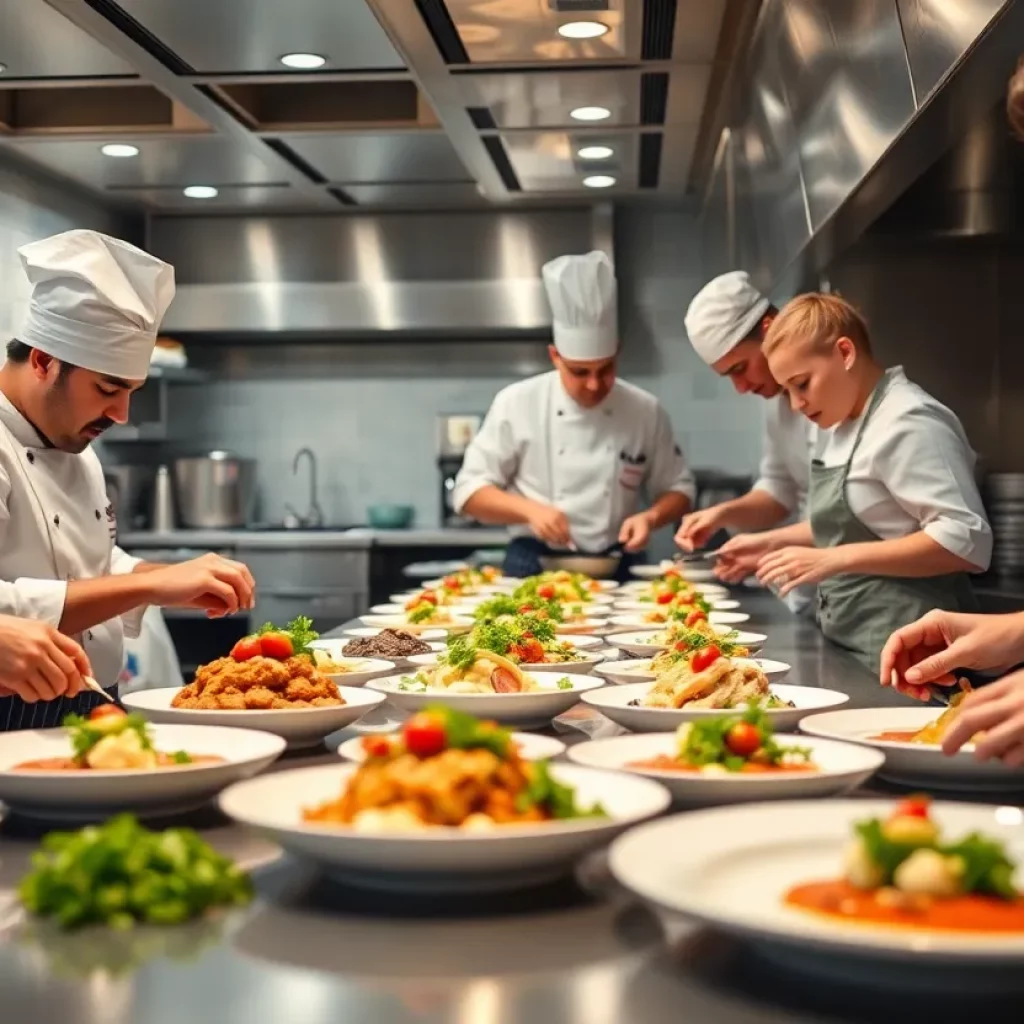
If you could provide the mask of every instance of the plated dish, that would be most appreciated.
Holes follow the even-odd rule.
[[[652,733],[592,741],[572,746],[568,755],[575,763],[645,775],[666,784],[675,798],[689,802],[715,803],[843,794],[867,779],[883,761],[879,753],[851,745],[801,737],[775,734],[769,714],[753,706],[742,711],[682,723],[674,733]]]
[[[57,820],[93,820],[121,811],[155,815],[203,803],[226,785],[251,775],[268,765],[286,748],[283,739],[261,732],[220,726],[200,727],[193,725],[148,725],[139,714],[128,715],[106,704],[95,710],[104,713],[88,720],[68,715],[65,728],[19,731],[5,734],[0,741],[0,800],[18,813]]]
[[[675,625],[662,630],[649,630],[624,633],[615,631],[606,637],[609,644],[636,655],[652,658],[667,651],[685,654],[705,644],[713,642],[724,652],[731,656],[746,657],[757,652],[767,639],[766,635],[747,631],[737,631],[724,626],[697,623],[691,627]]]
[[[885,756],[885,764],[879,771],[880,776],[901,785],[953,791],[1024,792],[1024,769],[1010,768],[995,760],[982,762],[975,759],[972,743],[967,744],[953,756],[944,755],[940,746],[942,734],[949,725],[956,709],[943,710],[925,706],[910,706],[844,710],[810,716],[801,723],[801,730],[810,735],[857,743],[880,750]]]
[[[441,636],[453,633],[465,632],[472,628],[473,620],[465,616],[458,616],[448,609],[430,605],[419,607],[418,612],[407,612],[403,614],[366,614],[361,616],[361,620],[367,627],[374,627],[380,630],[387,628],[400,630],[415,635],[426,636],[430,635]],[[431,633],[437,629],[440,633]]]
[[[964,891],[974,892],[986,866],[996,869],[997,884],[1018,887],[1020,874],[1005,865],[1019,863],[1024,853],[1024,838],[1017,818],[1009,825],[998,808],[952,803],[932,804],[929,813],[940,833],[934,839],[922,830],[906,843],[893,843],[885,834],[886,824],[898,816],[895,802],[855,800],[776,803],[717,808],[679,815],[638,828],[612,845],[609,857],[611,871],[621,883],[648,902],[763,943],[887,961],[895,957],[922,964],[1021,964],[1024,960],[1024,934],[1013,921],[1007,931],[990,928],[991,920],[973,919],[970,929],[951,925],[946,915],[960,916],[955,904],[946,904],[941,913],[927,908],[908,920],[901,909],[896,922],[858,919],[888,882],[915,851],[935,846],[932,855],[962,857]],[[846,857],[862,866],[860,853],[851,853],[851,840],[863,836],[864,829],[886,864],[881,874],[872,871],[873,853],[867,857],[868,874],[847,905],[850,915],[795,905],[792,898],[805,886],[826,886],[844,878]],[[922,870],[927,888],[947,872],[929,855]],[[903,895],[885,894],[880,909],[888,918],[903,901]],[[998,918],[1019,913],[1016,903],[998,908]],[[802,891],[801,904],[811,900],[813,891]]]
[[[565,751],[565,744],[558,739],[540,734],[523,732],[513,732],[509,733],[520,757],[528,761],[551,759]],[[360,763],[366,760],[373,750],[383,749],[380,745],[381,738],[391,744],[400,738],[400,733],[370,734],[354,737],[342,743],[338,748],[338,755],[346,760]]]
[[[615,684],[626,684],[646,680],[654,680],[665,669],[666,663],[659,658],[652,659],[627,659],[602,662],[594,668],[595,673]],[[769,682],[779,681],[786,677],[791,670],[791,666],[786,663],[769,659],[733,659],[742,663],[750,660],[768,678]]]

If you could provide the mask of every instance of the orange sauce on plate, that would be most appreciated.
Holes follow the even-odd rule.
[[[91,771],[94,770],[67,757],[52,757],[23,762],[15,766],[13,770],[20,771],[64,771],[73,772]],[[168,767],[189,767],[197,765],[207,765],[225,762],[223,757],[211,755],[200,755],[190,754],[191,760],[188,764],[180,765],[168,754],[157,753],[157,768]]]
[[[695,766],[686,764],[669,755],[659,755],[650,759],[629,763],[626,767],[699,773],[702,766]],[[747,762],[740,771],[729,773],[734,775],[747,774],[776,774],[812,771],[817,770],[817,766],[809,763],[774,765],[769,765]]]
[[[996,933],[1024,933],[1024,898],[1004,900],[989,896],[974,894],[934,899],[920,910],[885,906],[875,899],[876,892],[857,889],[844,879],[805,883],[790,889],[783,900],[787,905],[847,922],[911,928],[919,930]]]
[[[895,742],[912,742],[914,738],[920,730],[915,730],[901,731],[898,730],[894,731],[886,731],[870,737],[872,740]]]

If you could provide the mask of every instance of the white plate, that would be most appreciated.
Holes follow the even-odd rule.
[[[617,600],[638,600],[642,597],[650,596],[650,582],[645,582],[636,581],[625,585],[615,594]],[[728,589],[721,584],[701,581],[687,580],[693,585],[693,589],[707,598],[726,598],[730,595]]]
[[[328,657],[349,667],[351,671],[339,673],[333,673],[321,672],[339,686],[343,685],[357,687],[364,685],[370,679],[393,673],[396,666],[394,662],[381,659],[337,656],[328,653]],[[328,648],[318,647],[317,649],[329,652]]]
[[[220,726],[192,725],[155,725],[150,730],[156,750],[169,754],[182,749],[196,755],[214,755],[224,758],[224,763],[184,765],[149,770],[29,771],[21,772],[12,770],[15,765],[28,760],[72,755],[71,745],[65,728],[7,732],[0,737],[0,801],[20,813],[38,817],[81,820],[101,818],[124,811],[152,815],[200,805],[229,784],[254,775],[272,762],[285,750],[285,740],[265,732]]]
[[[386,664],[393,666],[378,675],[393,674],[394,669],[403,669],[408,667],[408,659],[404,657],[396,657],[386,660],[378,658],[366,658],[347,656],[342,653],[345,646],[351,641],[350,637],[313,641],[310,646],[327,652],[335,660],[351,662],[370,662]],[[446,645],[439,641],[424,641],[434,652],[444,650]],[[348,676],[342,675],[335,678],[335,682],[339,685],[361,685],[360,683],[354,684],[350,683]]]
[[[457,619],[472,619],[476,606],[468,601],[441,606],[444,611]],[[371,607],[371,613],[376,616],[380,615],[387,616],[396,616],[404,618],[406,611],[404,604],[379,604]],[[367,617],[363,616],[364,622]]]
[[[613,615],[609,621],[613,625],[640,630],[649,629],[659,624],[648,621],[643,618],[643,612],[651,610],[651,606],[641,606],[640,610],[625,614]],[[708,620],[712,625],[721,626],[734,626],[749,621],[751,615],[740,612],[727,612],[711,611],[708,616]],[[661,626],[666,626],[670,623],[662,623]]]
[[[578,622],[568,623],[560,623],[556,625],[557,635],[571,637],[584,635],[600,635],[608,631],[609,623],[608,619],[589,617]]]
[[[314,861],[330,872],[378,888],[474,889],[509,888],[564,872],[576,860],[631,825],[664,811],[671,800],[665,788],[646,779],[564,765],[551,766],[556,780],[574,787],[583,806],[600,801],[611,817],[526,825],[500,826],[484,834],[444,828],[386,835],[357,832],[354,828],[303,823],[300,810],[337,797],[358,765],[314,767],[275,773],[231,787],[220,797],[220,806],[226,815],[280,844],[288,852]]]
[[[360,617],[362,622],[369,627],[400,629],[413,635],[422,636],[432,634],[434,630],[440,630],[442,635],[455,634],[468,632],[474,624],[472,618],[456,618],[450,623],[443,625],[421,625],[408,623],[403,615],[381,615],[367,614]]]
[[[498,588],[488,587],[476,589],[470,592],[462,592],[454,603],[469,605],[476,605],[500,593]],[[423,594],[422,589],[389,595],[389,603],[399,605],[404,609],[405,605],[413,598]]]
[[[127,709],[138,712],[153,722],[198,725],[220,725],[259,730],[284,738],[291,748],[316,745],[331,733],[353,723],[383,702],[381,695],[366,688],[339,686],[338,690],[346,704],[336,706],[279,710],[247,710],[243,711],[182,709],[170,706],[172,699],[180,690],[176,687],[143,690],[124,695],[121,702]]]
[[[558,673],[564,675],[568,673],[589,674],[604,658],[604,653],[587,652],[585,654],[581,651],[584,660],[567,663],[532,663],[522,668],[531,672]],[[429,667],[437,664],[439,653],[417,655],[411,656],[407,660],[416,668]]]
[[[595,673],[618,685],[647,680],[652,680],[657,677],[650,667],[653,659],[624,659],[604,662],[594,668]],[[756,664],[771,682],[782,680],[792,669],[787,663],[764,659],[734,659],[740,663]]]
[[[358,626],[344,630],[344,637],[376,637],[384,631],[384,627],[376,626]],[[427,641],[441,641],[447,636],[447,630],[433,627],[414,634],[420,639]],[[317,641],[318,645],[325,641]],[[397,628],[402,629],[401,625]]]
[[[607,636],[607,643],[633,654],[651,657],[666,649],[666,645],[652,642],[653,638],[664,631],[664,627],[629,633],[613,633]],[[732,642],[747,647],[752,653],[756,653],[768,638],[763,634],[739,631]],[[720,635],[727,635],[731,630],[723,627],[718,630]]]
[[[811,735],[854,742],[880,750],[885,754],[885,763],[879,776],[908,785],[953,790],[987,790],[1024,792],[1024,769],[1011,769],[997,761],[981,762],[975,760],[972,745],[968,745],[951,758],[943,754],[940,747],[906,742],[874,740],[870,737],[885,731],[916,731],[936,719],[942,712],[941,708],[918,706],[905,707],[859,709],[809,716],[801,725],[801,730]]]
[[[742,802],[751,800],[805,798],[842,795],[866,781],[879,767],[884,759],[881,754],[853,744],[782,734],[776,736],[781,746],[810,748],[812,760],[819,770],[755,774],[713,774],[631,767],[631,763],[676,753],[675,733],[648,733],[589,741],[574,745],[568,750],[568,757],[576,763],[590,767],[629,772],[659,781],[669,789],[675,799],[693,803],[710,804]]]
[[[458,694],[437,690],[418,692],[408,692],[398,689],[403,677],[398,675],[370,681],[368,687],[386,695],[391,704],[404,711],[414,712],[431,705],[441,705],[504,723],[534,727],[545,724],[579,702],[584,693],[604,686],[604,680],[592,675],[575,675],[564,672],[557,676],[550,673],[533,674],[528,671],[527,676],[534,678],[543,689],[537,692],[494,694]],[[566,675],[573,685],[571,690],[558,689],[556,683]]]
[[[662,732],[675,729],[681,722],[722,715],[723,710],[703,707],[672,709],[637,706],[629,707],[630,701],[643,697],[652,686],[652,682],[643,681],[624,685],[606,687],[597,692],[583,694],[582,700],[619,725],[636,732]],[[812,687],[779,685],[771,685],[771,691],[781,699],[796,704],[793,708],[765,709],[775,731],[780,732],[795,728],[803,717],[817,711],[836,707],[849,701],[848,695],[835,691]]]
[[[512,737],[519,749],[520,756],[530,761],[554,758],[564,751],[566,745],[558,739],[533,733],[513,732]],[[358,763],[365,759],[362,735],[343,742],[338,748],[338,754],[344,759]],[[374,736],[389,735],[375,732]]]
[[[630,599],[616,601],[613,609],[617,612],[645,612],[658,610],[660,606],[655,602]],[[740,608],[740,602],[737,600],[712,597],[706,598],[713,611],[733,611]]]
[[[784,946],[879,960],[897,957],[916,964],[961,963],[1024,963],[1024,935],[989,935],[846,923],[783,905],[784,894],[796,883],[841,877],[843,856],[857,821],[891,815],[895,802],[855,799],[725,807],[677,815],[634,830],[614,843],[609,854],[609,866],[619,882],[648,902],[733,933]],[[932,815],[952,841],[976,830],[1005,843],[1012,859],[1024,861],[1024,833],[1019,824],[1000,824],[1000,808],[941,802],[932,805]],[[1024,882],[1018,869],[1016,883]]]

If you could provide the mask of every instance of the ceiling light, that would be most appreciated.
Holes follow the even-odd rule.
[[[116,158],[129,158],[138,156],[140,151],[137,146],[130,144],[126,144],[113,143],[101,146],[101,153],[106,156]]]
[[[605,35],[609,30],[609,26],[597,21],[575,21],[560,25],[557,32],[565,38],[577,40],[593,39]]]
[[[604,188],[613,186],[617,183],[617,179],[609,175],[591,175],[584,178],[582,182],[584,186],[592,188]]]
[[[581,121],[598,121],[606,119],[611,116],[611,111],[607,108],[599,106],[582,106],[574,109],[570,111],[570,115],[573,119]]]
[[[192,185],[184,188],[184,195],[189,198],[194,199],[211,199],[218,196],[219,191],[216,187],[205,185]]]
[[[608,159],[614,155],[614,148],[604,145],[589,145],[580,148],[577,152],[578,158],[582,160],[603,160]]]
[[[7,69],[6,65],[2,63],[0,63],[0,74],[4,73]]]
[[[318,54],[297,52],[285,54],[279,58],[281,64],[292,69],[303,70],[314,70],[322,67],[327,63],[327,59],[323,56]]]

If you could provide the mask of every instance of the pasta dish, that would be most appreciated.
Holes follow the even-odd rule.
[[[533,824],[585,817],[606,817],[600,804],[588,809],[580,808],[573,790],[555,780],[546,762],[528,762],[521,758],[510,733],[494,724],[444,708],[430,708],[411,717],[396,737],[370,736],[363,741],[367,756],[344,785],[338,797],[302,812],[305,822],[327,826],[346,826],[365,833],[407,832],[439,827],[457,828],[470,832],[490,831],[499,826]]]
[[[672,709],[687,708],[733,709],[752,703],[768,709],[793,706],[771,694],[767,677],[754,662],[741,663],[723,655],[718,647],[709,644],[690,656],[682,658],[659,675],[645,696],[636,703],[640,706]]]
[[[652,637],[652,644],[666,648],[652,661],[651,669],[657,674],[670,668],[703,648],[713,646],[724,656],[746,658],[750,652],[746,646],[737,643],[733,640],[738,634],[734,631],[721,634],[705,620],[697,620],[688,626],[676,624]]]
[[[402,678],[398,689],[408,692],[443,691],[455,694],[502,694],[534,692],[542,689],[533,678],[525,674],[515,662],[491,651],[467,646],[459,649],[454,658],[450,650],[448,659],[432,667],[421,669],[415,676]]]

